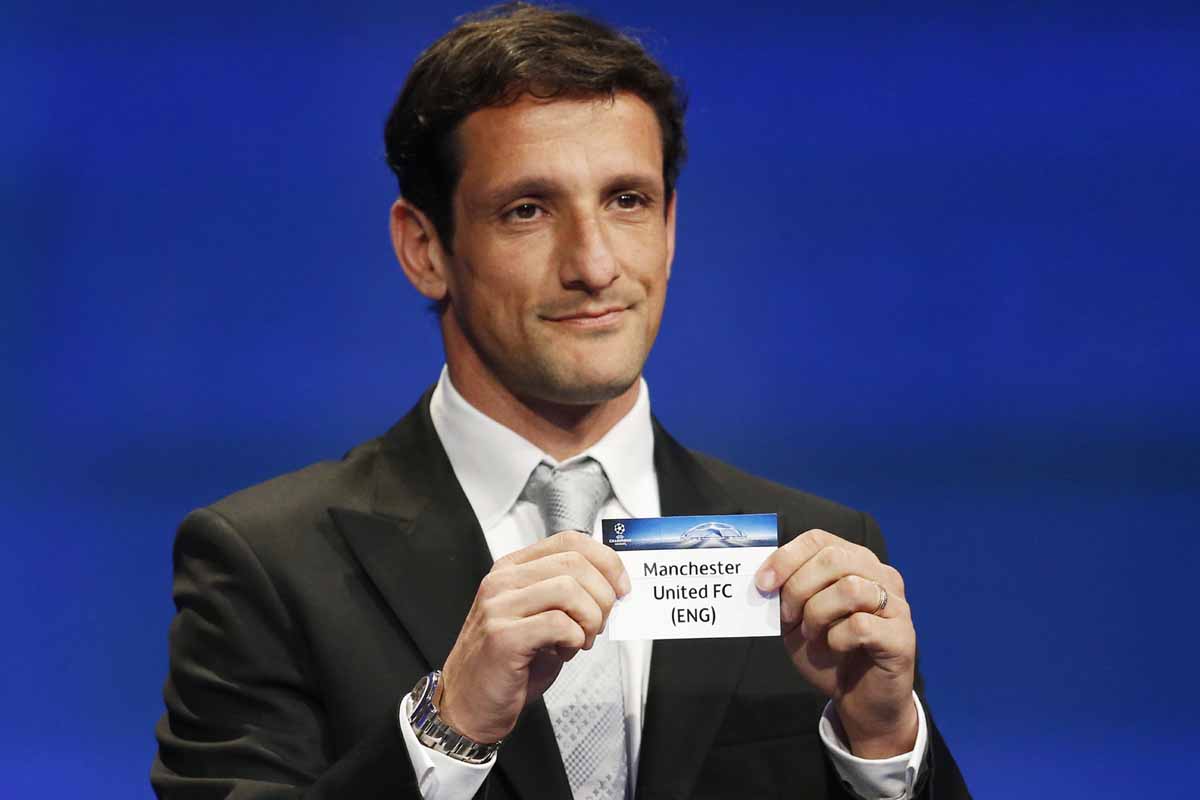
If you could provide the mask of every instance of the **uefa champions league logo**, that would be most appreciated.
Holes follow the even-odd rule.
[[[706,540],[713,544],[742,542],[748,539],[747,535],[735,526],[727,523],[711,521],[695,525],[683,532],[680,536],[680,540],[686,542],[699,543]]]
[[[615,540],[624,540],[625,526],[623,522],[618,522],[614,524],[613,529],[615,536]]]

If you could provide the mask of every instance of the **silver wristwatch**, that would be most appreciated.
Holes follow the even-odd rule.
[[[466,763],[481,764],[492,758],[502,742],[487,744],[479,743],[456,731],[441,719],[434,701],[441,676],[441,670],[435,670],[421,678],[410,693],[411,707],[409,720],[419,741],[425,746]]]

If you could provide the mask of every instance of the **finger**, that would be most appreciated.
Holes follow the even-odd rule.
[[[560,552],[580,552],[604,575],[619,597],[628,594],[632,587],[623,563],[614,551],[587,535],[572,531],[558,532],[547,538],[547,542],[555,547],[560,548]]]
[[[530,658],[540,650],[553,649],[564,661],[569,660],[584,646],[587,637],[582,628],[564,611],[557,609],[551,609],[535,615],[517,620],[506,626],[503,634],[504,646],[510,648],[512,652],[526,653]]]
[[[550,536],[536,543],[509,555],[497,562],[498,567],[531,562],[557,553],[576,552],[588,559],[611,585],[618,596],[623,596],[630,591],[631,585],[621,560],[611,548],[606,547],[591,537],[575,531],[563,531]]]
[[[587,636],[583,649],[589,649],[596,635],[602,630],[607,615],[589,592],[582,587],[574,577],[567,575],[557,575],[519,590],[507,593],[501,597],[509,616],[523,618],[535,616],[549,610],[557,609],[566,612]]]
[[[852,552],[862,552],[863,556],[879,561],[870,550],[860,545],[848,541],[821,529],[811,529],[778,548],[766,559],[756,574],[756,584],[760,590],[765,592],[774,591],[783,585],[796,570],[829,547],[837,547]]]
[[[898,665],[897,671],[902,671],[915,658],[915,632],[909,618],[887,619],[864,612],[857,612],[833,625],[828,631],[826,637],[829,650],[842,654],[858,651],[866,651],[877,664],[884,665],[890,659],[895,659]]]
[[[879,583],[856,575],[848,575],[815,594],[804,604],[801,614],[801,633],[806,640],[819,636],[835,623],[859,612],[890,618],[905,616],[909,613],[907,602],[903,597],[890,595]]]
[[[889,564],[880,563],[878,570],[879,580],[888,591],[890,596],[895,596],[906,597],[904,580],[902,574],[895,568]]]
[[[505,569],[495,570],[485,578],[490,593],[497,596],[509,591],[516,591],[561,576],[572,578],[590,595],[606,617],[616,598],[616,592],[609,581],[585,555],[576,551],[568,550],[563,552],[551,553],[533,561],[514,565]]]
[[[812,596],[849,575],[857,575],[870,580],[883,583],[884,575],[880,568],[880,564],[873,554],[863,548],[852,549],[835,544],[823,548],[799,566],[786,580],[781,591],[781,619],[792,621],[799,619],[801,611]]]

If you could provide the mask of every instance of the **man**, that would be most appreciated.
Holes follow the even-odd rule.
[[[414,287],[437,305],[447,360],[439,382],[394,429],[345,456],[246,490],[187,517],[178,534],[171,667],[152,782],[163,797],[657,797],[966,796],[958,770],[915,695],[915,638],[900,574],[880,561],[884,546],[874,522],[861,513],[755,478],[680,446],[652,419],[642,368],[659,327],[674,248],[677,176],[684,152],[682,106],[673,81],[635,42],[581,16],[517,5],[467,20],[419,58],[386,126],[388,154],[402,187],[390,219],[398,259]],[[780,591],[783,638],[611,643],[601,633],[614,601],[630,588],[619,558],[590,537],[598,517],[736,513],[778,511],[784,543],[756,575],[762,591]]]

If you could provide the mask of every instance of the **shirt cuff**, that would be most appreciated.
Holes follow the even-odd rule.
[[[469,800],[479,790],[496,762],[495,753],[488,761],[477,765],[457,760],[448,755],[427,747],[420,743],[409,720],[413,698],[406,694],[399,707],[399,724],[418,783],[423,800]]]
[[[912,797],[928,745],[927,727],[923,706],[914,691],[913,699],[918,715],[918,728],[915,745],[911,752],[884,759],[863,759],[852,754],[847,744],[838,732],[841,728],[832,701],[827,703],[819,723],[819,734],[840,777],[856,795],[867,800],[900,800]]]

